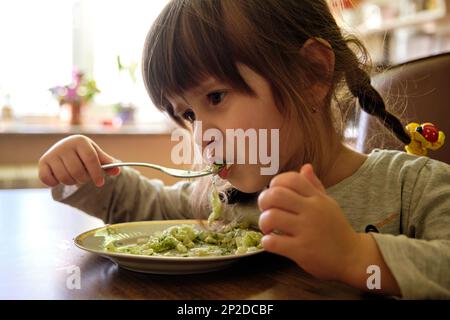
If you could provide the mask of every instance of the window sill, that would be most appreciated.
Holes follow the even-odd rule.
[[[71,134],[84,134],[107,135],[163,135],[170,134],[174,128],[172,124],[165,122],[144,123],[140,124],[126,125],[116,127],[98,124],[90,124],[75,126],[67,124],[56,124],[52,123],[46,124],[11,122],[0,122],[0,135],[51,135],[60,134],[64,135]]]

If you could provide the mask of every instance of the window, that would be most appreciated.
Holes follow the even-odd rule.
[[[165,118],[151,103],[143,84],[140,68],[140,63],[145,37],[151,25],[166,4],[168,0],[117,0],[113,1],[101,0],[1,0],[0,5],[0,106],[4,103],[5,96],[9,95],[15,115],[56,115],[60,109],[48,90],[52,86],[70,84],[73,65],[95,79],[101,92],[95,99],[96,106],[109,106],[119,103],[133,103],[137,108],[137,116],[138,122],[160,121]],[[119,72],[117,61],[118,56],[125,67],[136,64],[136,80],[134,83],[128,72]]]
[[[83,30],[83,34],[88,34],[92,29],[92,46],[93,50],[92,59],[92,73],[97,82],[98,87],[102,90],[102,94],[98,96],[98,102],[104,104],[114,103],[119,101],[125,103],[131,102],[138,106],[137,119],[151,119],[155,121],[164,117],[151,103],[144,86],[141,74],[141,56],[146,35],[152,24],[168,1],[164,0],[118,0],[114,1],[100,0],[87,0],[86,4],[85,13],[90,13],[91,23],[85,25],[90,30]],[[117,63],[118,55],[124,67],[133,64],[137,64],[135,73],[136,79],[135,86],[128,72],[118,72]]]
[[[29,0],[1,0],[0,6],[0,104],[4,103],[5,96],[9,95],[15,114],[20,116],[27,114],[45,114],[57,112],[58,106],[53,100],[48,89],[56,84],[70,82],[72,63],[72,1],[44,0],[35,1]]]

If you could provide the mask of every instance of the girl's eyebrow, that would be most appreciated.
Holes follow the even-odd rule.
[[[211,77],[208,78],[195,88],[192,90],[197,94],[201,94],[205,91],[216,85],[221,84],[215,78]]]

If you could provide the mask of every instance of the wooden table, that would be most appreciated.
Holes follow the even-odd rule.
[[[89,229],[104,225],[101,221],[70,207],[53,201],[49,191],[45,189],[24,189],[22,190],[0,190],[0,234],[1,238],[0,255],[0,299],[359,299],[376,297],[336,283],[324,282],[313,278],[287,259],[267,253],[243,259],[225,270],[207,274],[176,276],[141,274],[119,268],[109,260],[83,251],[74,246],[72,240],[75,236]],[[68,287],[67,282],[77,266],[80,271],[80,289]]]

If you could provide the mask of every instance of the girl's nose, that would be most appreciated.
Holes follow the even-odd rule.
[[[202,148],[202,149],[206,146],[203,138],[204,136],[203,131],[204,133],[203,126],[203,122],[200,120],[196,120],[193,124],[193,134],[194,142],[196,146]]]
[[[223,161],[223,144],[224,138],[222,132],[217,128],[211,125],[205,125],[205,122],[199,121],[195,121],[193,133],[194,137],[194,141],[197,147],[201,149],[202,156],[204,160],[208,163],[212,163],[216,161]]]
[[[193,124],[193,132],[194,140],[195,144],[203,149],[209,144],[216,140],[217,133],[218,129],[213,126],[208,122],[207,122],[200,120],[196,120]]]

